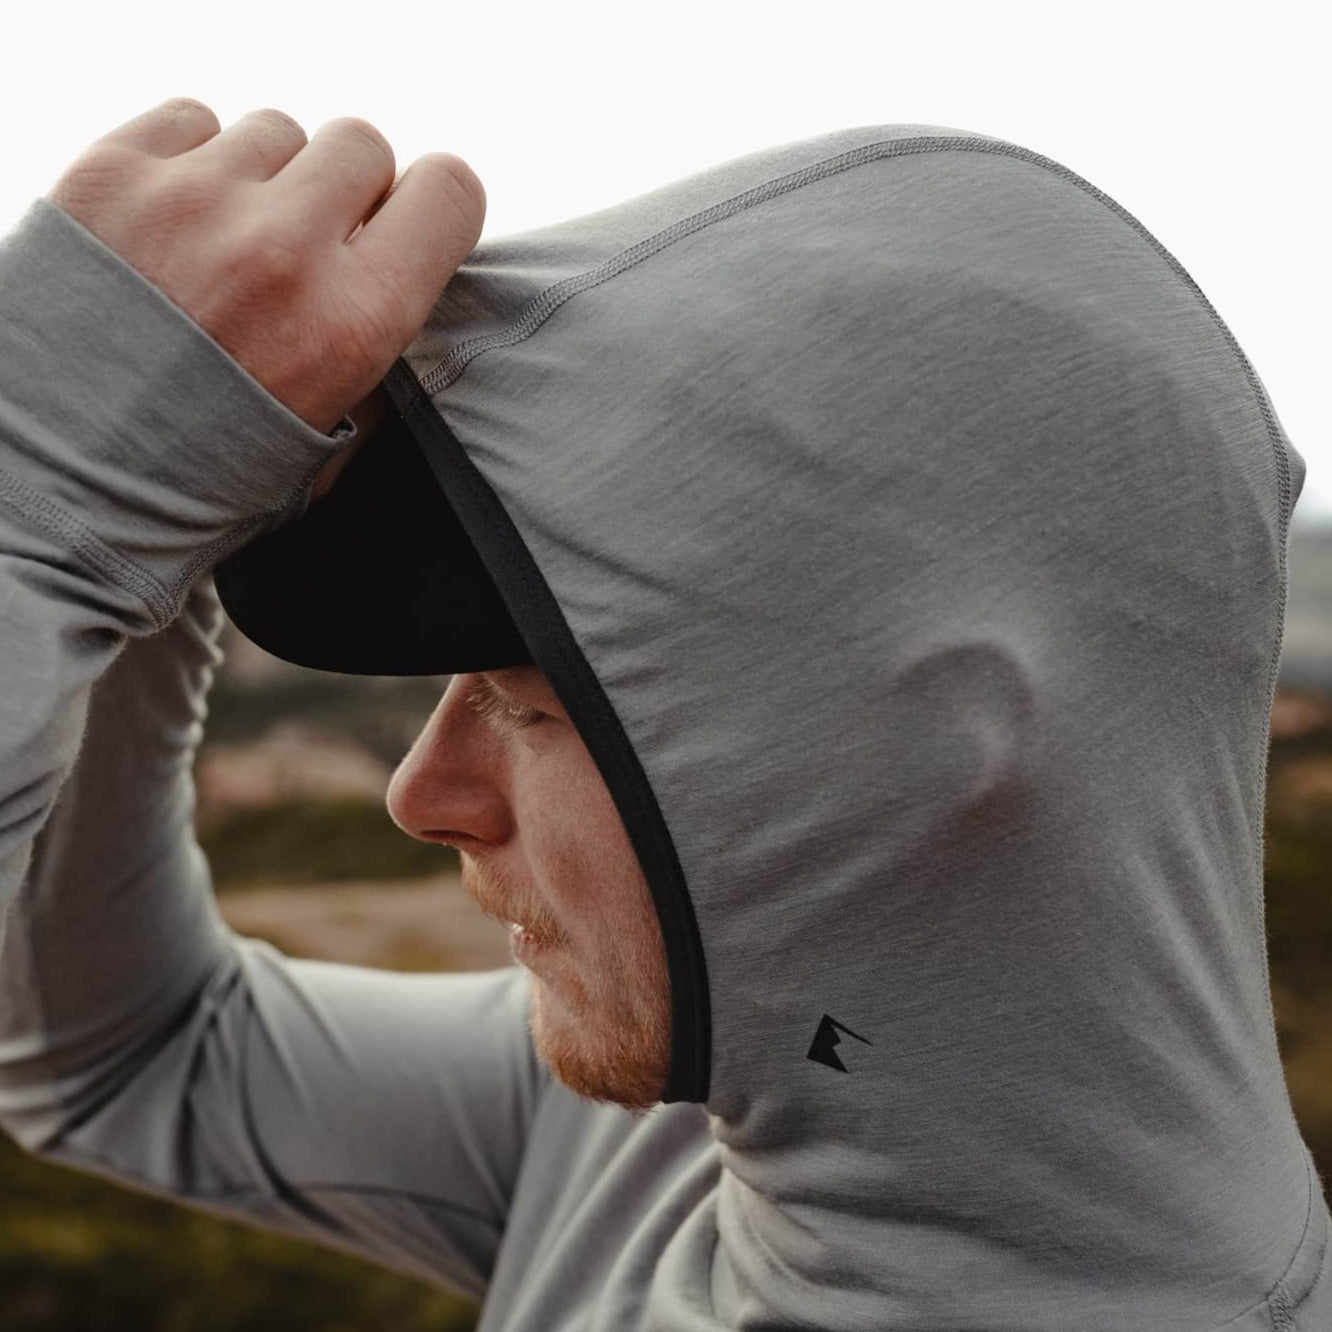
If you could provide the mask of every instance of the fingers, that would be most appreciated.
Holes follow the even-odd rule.
[[[310,141],[307,147],[291,160],[273,184],[284,192],[285,205],[313,231],[321,233],[336,229],[339,241],[347,238],[382,199],[394,182],[395,161],[393,150],[382,134],[366,121],[346,116],[325,124]]]
[[[475,246],[482,232],[486,203],[484,189],[475,174],[460,158],[446,153],[432,153],[417,160],[405,172],[396,187],[352,242],[350,247],[364,263],[391,285],[406,305],[403,314],[413,330],[422,324],[450,277]]]
[[[223,132],[208,107],[182,99],[153,109],[93,144],[58,180],[48,196],[172,300],[273,395],[316,429],[326,429],[379,382],[424,322],[448,280],[479,239],[485,212],[485,191],[466,163],[444,152],[422,157],[394,184],[394,155],[383,135],[361,119],[332,120],[310,139],[286,116],[267,110],[250,114]]]
[[[221,124],[211,109],[202,103],[190,98],[173,98],[137,116],[103,137],[103,142],[114,143],[159,157],[175,156],[195,148],[219,133]]]
[[[267,180],[273,177],[306,147],[307,138],[304,130],[293,118],[279,111],[267,108],[249,113],[196,148],[192,155],[195,161],[230,177]]]

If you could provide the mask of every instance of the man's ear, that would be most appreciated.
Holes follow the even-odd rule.
[[[315,503],[325,495],[357,452],[378,429],[391,410],[391,402],[382,384],[347,413],[358,431],[352,442],[333,456],[316,477],[311,493],[311,504]]]

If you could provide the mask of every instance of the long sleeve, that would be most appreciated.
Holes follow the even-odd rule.
[[[266,945],[233,937],[216,914],[207,863],[192,832],[192,761],[201,737],[222,615],[208,570],[255,532],[300,513],[314,475],[343,440],[314,432],[281,406],[165,298],[56,208],[41,203],[0,249],[0,1124],[29,1150],[227,1215],[330,1242],[480,1295],[493,1264],[542,1078],[529,1046],[523,974],[514,969],[474,976],[404,976],[288,959]]]

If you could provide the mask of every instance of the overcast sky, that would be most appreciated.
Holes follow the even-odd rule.
[[[1323,388],[1329,379],[1326,135],[1330,111],[1325,41],[1312,31],[1317,6],[1278,2],[1236,10],[1213,4],[1004,4],[776,3],[567,4],[331,3],[87,4],[9,6],[5,19],[6,76],[0,87],[5,140],[0,229],[7,230],[86,142],[145,108],[176,93],[201,97],[227,122],[260,105],[278,106],[313,130],[333,115],[358,114],[376,123],[395,145],[400,166],[433,148],[458,152],[477,170],[489,194],[488,235],[517,231],[593,210],[747,151],[845,126],[926,122],[996,135],[1045,154],[1090,180],[1134,214],[1191,273],[1249,355],[1309,473],[1296,518],[1332,520],[1332,447]]]

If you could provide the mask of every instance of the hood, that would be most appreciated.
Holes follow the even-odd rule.
[[[576,720],[616,798],[653,890],[669,954],[676,1027],[669,1099],[702,1102],[721,1150],[716,1294],[746,1327],[1064,1327],[1217,1325],[1263,1298],[1300,1242],[1310,1178],[1281,1077],[1268,992],[1261,889],[1267,728],[1281,646],[1289,520],[1305,471],[1240,347],[1187,273],[1138,221],[1080,176],[1026,148],[963,130],[911,125],[843,131],[745,157],[607,211],[478,247],[388,382],[397,405],[532,652]]]

